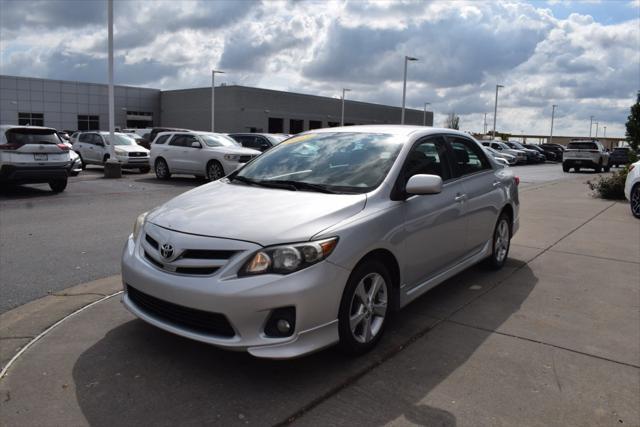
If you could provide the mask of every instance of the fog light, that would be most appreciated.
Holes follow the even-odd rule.
[[[264,328],[264,333],[267,337],[274,338],[290,337],[295,332],[296,314],[295,307],[290,306],[288,307],[283,307],[272,310],[268,318]]]

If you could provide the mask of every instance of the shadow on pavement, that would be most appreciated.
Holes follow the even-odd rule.
[[[281,361],[256,359],[245,353],[229,352],[167,333],[138,320],[129,321],[110,331],[76,360],[73,370],[77,401],[90,425],[197,425],[215,423],[222,425],[270,425],[295,420],[308,410],[311,424],[332,425],[379,425],[403,418],[421,425],[456,426],[456,418],[450,412],[420,403],[435,387],[465,363],[492,332],[473,328],[465,328],[474,333],[441,335],[453,324],[436,318],[449,316],[469,303],[482,304],[481,294],[470,283],[484,282],[485,297],[491,297],[490,289],[517,281],[520,292],[517,300],[504,301],[504,306],[491,321],[492,330],[498,328],[511,314],[515,313],[538,281],[528,266],[519,262],[519,267],[511,267],[509,273],[488,272],[476,267],[449,280],[410,305],[392,320],[384,338],[375,351],[358,358],[347,357],[333,348],[300,359]],[[397,377],[383,380],[367,396],[359,395],[363,400],[378,401],[376,406],[360,406],[360,402],[338,399],[346,411],[341,415],[339,404],[330,420],[324,417],[325,411],[311,411],[327,397],[352,393],[359,383],[386,370],[397,370]],[[441,344],[407,365],[406,356],[433,337]],[[457,305],[447,314],[433,316],[434,308],[451,306]],[[305,425],[306,416],[297,420]]]
[[[26,199],[36,197],[58,196],[61,193],[56,193],[50,190],[49,185],[45,183],[43,184],[29,184],[21,185],[3,184],[0,188],[0,199]]]

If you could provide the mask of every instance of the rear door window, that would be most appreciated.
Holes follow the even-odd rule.
[[[91,134],[83,133],[79,135],[78,140],[79,142],[88,143],[92,143],[91,136]]]
[[[164,144],[168,139],[171,135],[161,135],[154,141],[154,145],[157,144]]]

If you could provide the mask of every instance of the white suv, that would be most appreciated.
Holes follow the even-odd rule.
[[[572,167],[577,173],[582,168],[588,168],[593,169],[598,173],[602,171],[609,172],[610,168],[609,159],[609,154],[598,140],[574,140],[568,144],[566,149],[563,154],[563,171],[568,172]]]
[[[234,171],[262,153],[256,150],[245,148],[228,136],[216,133],[189,131],[180,131],[176,132],[164,132],[157,135],[151,146],[151,163],[154,167],[156,175],[159,179],[169,179],[172,173],[194,175],[198,177],[204,177],[210,181],[214,181]]]
[[[69,149],[59,138],[55,129],[43,127],[29,126],[1,125],[0,130],[0,183],[13,183],[17,184],[34,183],[48,183],[54,192],[62,192],[66,187],[69,168],[71,164]]]
[[[149,160],[149,150],[137,144],[133,138],[127,134],[118,132],[114,133],[113,138],[107,131],[90,131],[77,133],[72,136],[73,144],[73,148],[80,156],[84,167],[88,164],[104,165],[109,160],[119,162],[122,168],[134,169],[138,169],[143,173],[147,173],[150,171]]]

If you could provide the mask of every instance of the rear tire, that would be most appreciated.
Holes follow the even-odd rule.
[[[83,159],[81,155],[79,155],[79,156],[81,163],[81,169],[84,170],[86,169],[86,164]]]
[[[154,169],[157,178],[162,180],[166,180],[170,178],[171,177],[171,173],[167,164],[165,160],[161,158],[156,160]]]
[[[510,247],[511,231],[511,219],[507,213],[503,212],[498,219],[494,230],[492,242],[492,253],[484,262],[485,266],[491,269],[496,270],[501,269],[507,260]]]
[[[391,276],[383,263],[374,259],[368,259],[357,266],[350,275],[341,300],[339,312],[339,347],[342,351],[351,355],[359,355],[370,351],[382,337],[388,319],[391,312],[393,293]]]
[[[570,167],[568,165],[564,164],[562,165],[563,171],[564,172],[570,172]]]
[[[581,169],[579,168],[581,167],[574,167],[575,172],[578,173],[579,173]]]
[[[634,216],[635,217],[640,219],[640,184],[636,184],[631,190],[630,195],[630,203],[631,211]]]
[[[62,179],[54,180],[49,182],[49,185],[51,189],[54,193],[59,193],[65,190],[65,189],[67,185],[67,179],[65,178],[66,179]]]

